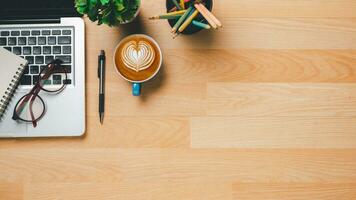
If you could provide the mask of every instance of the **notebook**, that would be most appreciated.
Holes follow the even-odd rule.
[[[0,121],[8,105],[11,100],[20,80],[21,76],[24,71],[27,64],[26,60],[8,51],[1,47],[0,48]]]

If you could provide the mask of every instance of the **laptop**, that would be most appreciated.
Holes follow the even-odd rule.
[[[0,123],[0,137],[42,137],[77,136],[84,134],[85,130],[85,56],[84,23],[75,10],[73,0],[10,0],[2,2],[0,9],[0,46],[26,59],[29,63],[21,79],[20,84],[6,111],[4,116]],[[50,77],[49,85],[61,81],[66,81],[67,86],[61,93],[54,95],[41,91],[39,94],[45,102],[46,108],[46,113],[40,121],[35,129],[31,123],[16,121],[12,119],[12,114],[16,103],[23,95],[29,92],[38,78],[41,69],[54,59],[60,59],[66,67],[68,74],[66,80],[60,76]]]

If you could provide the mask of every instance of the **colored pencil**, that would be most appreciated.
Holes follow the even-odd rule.
[[[189,25],[193,20],[199,13],[199,11],[195,9],[191,12],[193,13],[188,17],[187,18],[184,22],[179,28],[178,30],[179,32],[183,32]]]
[[[186,11],[187,10],[179,10],[181,11],[177,11],[168,13],[161,15],[154,16],[149,18],[150,19],[174,19],[178,18],[175,16],[179,16],[179,17],[183,15]]]
[[[185,4],[184,0],[180,0],[180,5],[183,10],[185,9]]]
[[[150,20],[161,19],[179,19],[182,15],[183,14],[178,14],[176,15],[164,15],[154,16],[149,18]]]
[[[168,11],[168,13],[173,12],[178,10],[177,7],[174,6],[173,8]]]
[[[181,6],[180,5],[177,1],[178,0],[172,0],[173,4],[179,9],[177,10],[182,10]]]
[[[174,15],[179,14],[183,14],[188,10],[180,10],[178,11],[170,12],[164,15]]]
[[[207,9],[203,4],[200,4],[200,6],[209,16],[214,22],[218,27],[222,27],[222,23]]]
[[[193,7],[191,7],[193,6],[189,7],[185,13],[181,16],[174,26],[171,31],[173,33],[175,33],[187,17],[187,15],[188,17],[191,11],[192,11]]]
[[[192,24],[199,28],[206,29],[211,29],[211,26],[207,24],[194,20],[193,19]]]
[[[218,28],[217,24],[213,21],[203,8],[199,5],[201,5],[199,2],[198,4],[194,4],[195,7],[208,22],[211,26],[212,28],[216,29]]]

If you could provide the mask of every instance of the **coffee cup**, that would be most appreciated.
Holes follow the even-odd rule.
[[[160,69],[162,65],[162,52],[158,44],[152,37],[142,34],[134,34],[124,38],[115,48],[114,59],[115,68],[117,72],[121,77],[127,81],[132,83],[132,94],[135,96],[140,96],[141,92],[141,88],[143,83],[148,81],[156,75]]]

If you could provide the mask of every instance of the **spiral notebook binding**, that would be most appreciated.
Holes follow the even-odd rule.
[[[7,106],[10,102],[18,86],[20,79],[25,68],[25,65],[21,64],[18,68],[10,83],[5,92],[6,93],[1,96],[0,97],[0,118],[4,113],[5,111]]]

